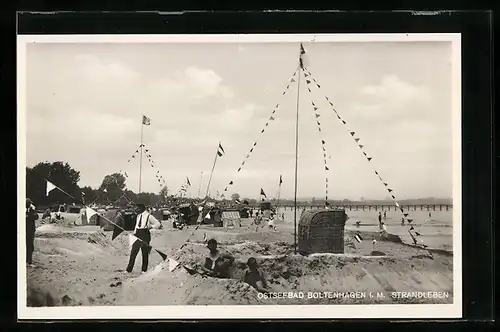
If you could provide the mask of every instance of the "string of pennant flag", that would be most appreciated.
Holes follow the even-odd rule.
[[[155,168],[155,163],[153,159],[149,148],[147,148],[143,143],[142,146],[144,149],[144,153],[147,158],[149,162],[151,167],[156,169],[155,177],[156,177],[158,184],[159,182],[160,187],[164,186],[166,183],[165,179],[163,177],[160,172],[160,171],[156,166]]]
[[[142,242],[152,249],[154,249],[161,257],[164,262],[168,257],[165,253],[155,248],[146,242],[139,238],[132,234],[133,233],[126,230],[122,227],[113,221],[108,218],[104,215],[98,213],[98,212],[86,205],[84,205],[87,219],[88,221],[92,216],[97,215],[109,222],[114,226],[113,234],[111,239],[113,240],[119,235],[124,232],[128,234],[129,240],[129,244],[132,245],[136,241],[140,241]],[[77,200],[73,196],[54,184],[47,180],[46,179],[47,184],[46,191],[47,196],[51,190],[57,189],[64,193],[75,200]],[[174,265],[179,265],[176,261],[170,258],[169,259],[169,264],[171,268],[173,264]]]
[[[310,102],[314,112],[315,118],[319,133],[322,138],[321,140],[322,150],[324,160],[325,182],[325,205],[327,206],[329,205],[328,200],[328,184],[329,186],[328,179],[329,181],[328,174],[329,169],[328,164],[328,159],[327,155],[326,142],[323,138],[320,120],[320,115],[318,111],[319,109],[315,103],[311,98]],[[311,91],[309,85],[309,83],[307,83],[307,88],[310,93]]]
[[[338,120],[342,122],[342,124],[346,126],[347,130],[355,143],[370,164],[375,174],[384,186],[402,215],[402,222],[406,221],[410,225],[410,229],[408,231],[414,243],[414,244],[418,244],[415,236],[410,232],[415,230],[412,224],[413,220],[414,219],[408,218],[409,213],[405,212],[401,206],[396,198],[394,191],[382,177],[378,171],[374,168],[372,161],[373,158],[367,154],[365,150],[364,145],[360,143],[360,139],[353,130],[349,129],[347,122],[340,115],[338,111],[334,106],[333,102],[325,95],[324,96],[326,101],[330,106],[334,112]],[[311,86],[315,86],[318,90],[321,90],[321,86],[318,82],[312,75],[310,71],[306,67],[302,67],[309,91],[313,92],[309,88]],[[415,232],[416,237],[421,233]]]
[[[260,132],[260,138],[264,134],[266,129],[272,121],[274,121],[276,117],[276,113],[280,106],[280,103],[277,103],[274,108],[270,116],[263,127]],[[245,164],[250,157],[254,151],[257,145],[259,140],[255,140],[247,154],[237,170],[237,174],[242,170]],[[297,68],[290,79],[289,79],[285,88],[282,93],[283,97],[289,90],[291,84],[296,82],[295,78],[298,72],[298,68]],[[228,185],[224,188],[223,194],[229,190],[227,189],[235,183],[231,180]]]

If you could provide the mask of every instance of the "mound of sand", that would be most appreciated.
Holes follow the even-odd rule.
[[[122,272],[128,261],[129,250],[128,238],[122,235],[111,242],[111,232],[103,232],[94,227],[61,228],[54,225],[44,225],[37,230],[34,259],[40,267],[28,270],[29,305],[118,305],[225,304],[288,304],[383,303],[409,303],[403,300],[390,298],[366,299],[336,298],[314,299],[261,299],[256,290],[242,281],[248,257],[255,257],[272,290],[278,292],[370,292],[447,291],[452,295],[452,256],[437,253],[431,254],[426,250],[386,241],[377,242],[374,248],[369,238],[361,243],[352,242],[352,234],[346,231],[345,244],[345,254],[314,254],[306,257],[293,254],[293,244],[279,239],[288,235],[280,232],[259,233],[213,230],[212,234],[221,244],[219,249],[234,256],[236,260],[232,270],[232,279],[221,279],[189,275],[181,266],[172,272],[168,271],[168,262],[162,262],[160,256],[153,252],[150,256],[150,271],[143,275],[139,274],[140,254],[136,263],[135,272],[131,274]],[[208,251],[203,241],[204,233],[212,230],[198,230],[189,243],[180,250],[178,244],[183,242],[192,231],[181,231],[153,232],[153,245],[182,264],[200,266]],[[452,297],[445,299],[432,299],[414,300],[411,303],[451,303]]]

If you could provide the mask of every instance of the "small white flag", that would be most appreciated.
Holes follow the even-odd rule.
[[[400,206],[398,202],[395,202],[395,204],[399,209]]]
[[[173,259],[169,258],[168,261],[169,259],[169,271],[171,272],[177,268],[177,267],[180,263],[178,262]]]
[[[107,188],[103,188],[105,189],[103,191],[107,193]]]
[[[129,240],[129,245],[131,249],[133,245],[137,240],[137,237],[135,236],[131,233],[128,234]]]
[[[50,191],[51,191],[57,188],[55,185],[48,181],[47,180],[46,196],[48,196]]]
[[[211,213],[206,213],[208,214],[204,217],[207,219],[211,219],[210,214]]]
[[[92,216],[97,214],[98,213],[94,210],[88,207],[87,206],[86,211],[87,220],[91,220],[90,219]]]

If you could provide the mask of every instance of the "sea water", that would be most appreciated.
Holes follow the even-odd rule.
[[[412,223],[414,230],[421,235],[416,238],[426,244],[429,248],[442,249],[452,251],[453,247],[453,210],[444,211],[428,211],[424,207],[424,210],[408,211],[409,215],[408,218],[413,219]],[[345,229],[375,232],[379,232],[378,219],[378,215],[379,211],[372,210],[358,211],[346,209],[346,213],[349,219],[346,222]],[[386,226],[389,233],[407,238],[409,227],[407,223],[402,227],[401,220],[402,216],[400,211],[386,211],[387,220],[382,219]],[[293,209],[288,208],[285,212],[282,208],[278,213],[279,219],[284,212],[286,224],[292,224],[293,230],[294,213]],[[302,209],[298,209],[297,214],[297,223],[299,222]],[[360,227],[356,226],[356,221],[360,221]],[[384,211],[381,211],[383,216]]]

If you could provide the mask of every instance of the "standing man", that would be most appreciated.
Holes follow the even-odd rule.
[[[378,217],[379,225],[381,225],[382,221],[382,217],[381,212],[379,212]]]
[[[138,239],[133,243],[131,251],[130,258],[126,271],[131,274],[138,253],[140,249],[142,253],[142,273],[147,272],[149,255],[151,248],[150,244],[151,238],[150,228],[160,229],[161,223],[152,215],[147,211],[145,205],[138,203],[137,206],[137,216],[134,234]]]
[[[383,219],[386,220],[387,218],[387,211],[384,211]]]
[[[34,249],[34,240],[36,228],[35,222],[39,217],[32,202],[30,198],[26,198],[26,262],[29,266],[34,267],[32,263],[32,257]]]

